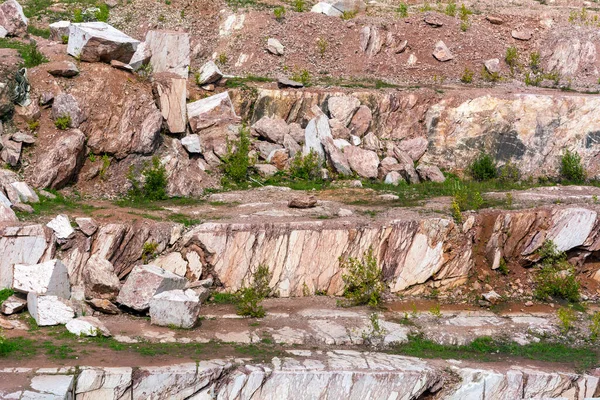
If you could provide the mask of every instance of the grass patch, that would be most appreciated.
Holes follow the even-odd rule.
[[[33,41],[29,43],[25,43],[15,40],[4,38],[0,38],[0,48],[9,48],[17,50],[20,56],[23,60],[23,66],[27,68],[32,68],[43,63],[48,62],[48,59],[41,53],[37,47],[37,43]]]
[[[253,75],[249,75],[245,77],[239,77],[229,78],[226,83],[225,86],[230,89],[246,87],[248,83],[258,83],[273,82],[273,79],[266,77],[257,76]]]
[[[0,358],[11,356],[18,358],[28,357],[32,357],[36,355],[37,351],[36,341],[20,337],[11,338],[7,339],[0,336]]]
[[[230,293],[222,292],[220,293],[214,293],[211,298],[211,302],[215,304],[234,304],[236,300],[235,293]]]
[[[50,30],[46,28],[39,28],[33,25],[28,25],[27,30],[27,32],[31,35],[41,37],[47,39],[50,37]]]
[[[568,363],[573,364],[579,370],[586,370],[597,366],[600,360],[597,348],[585,347],[572,347],[562,344],[543,341],[526,345],[520,345],[514,342],[495,339],[488,337],[481,337],[466,345],[442,345],[427,339],[419,335],[410,335],[408,342],[395,345],[390,351],[391,353],[424,358],[431,358],[473,360],[488,362],[497,361],[510,357],[514,357],[547,362]]]
[[[40,216],[61,214],[62,213],[81,212],[85,214],[90,214],[91,212],[100,208],[82,202],[82,200],[79,196],[75,197],[67,197],[55,191],[49,190],[48,191],[54,194],[57,198],[51,199],[43,196],[39,196],[40,201],[37,203],[32,203],[30,204],[34,210],[34,212],[30,214],[21,212],[17,212],[18,217],[21,219],[28,219],[33,217],[31,216]]]
[[[195,218],[193,218],[185,214],[179,213],[175,213],[168,216],[167,219],[173,222],[182,224],[186,227],[188,227],[198,225],[202,223],[202,220]]]

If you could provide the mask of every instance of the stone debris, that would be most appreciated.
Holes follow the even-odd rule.
[[[69,37],[67,49],[67,53],[74,57],[86,62],[103,62],[110,63],[111,60],[117,60],[125,63],[129,63],[139,43],[139,41],[132,38],[108,24],[104,22],[86,22],[84,23],[72,23],[69,27]]]
[[[11,315],[19,312],[25,309],[27,303],[26,299],[21,298],[17,295],[12,295],[2,302],[0,306],[0,312],[5,315]]]
[[[17,291],[26,294],[32,292],[42,295],[51,295],[60,297],[66,299],[70,299],[70,287],[69,278],[66,266],[60,261],[55,259],[47,262],[32,265],[16,264],[14,267],[12,287]]]
[[[66,328],[69,332],[81,337],[82,336],[91,336],[95,337],[97,336],[110,337],[111,335],[109,331],[106,327],[98,318],[90,316],[85,316],[73,319],[66,323]]]
[[[173,326],[188,329],[194,327],[198,320],[201,305],[199,297],[194,290],[179,290],[165,291],[158,294],[153,297],[150,302],[150,316],[152,324],[164,326]]]
[[[284,54],[284,47],[279,40],[278,40],[274,38],[269,38],[267,42],[267,44],[266,48],[269,53],[280,56]]]
[[[223,75],[218,67],[215,62],[211,60],[202,66],[199,73],[196,83],[199,85],[205,85],[217,82],[221,79]]]
[[[68,323],[70,321],[76,316],[69,300],[55,296],[43,295],[34,292],[30,292],[27,296],[27,308],[29,313],[35,320],[38,326],[50,326]]]
[[[151,299],[156,295],[163,292],[173,290],[184,289],[186,284],[186,279],[180,276],[153,265],[137,266],[133,269],[122,288],[117,299],[118,303],[137,311],[142,312],[149,309]]]
[[[62,214],[57,216],[45,225],[53,230],[57,239],[67,239],[71,237],[75,232],[71,224],[71,221],[67,215]]]
[[[49,74],[58,77],[64,77],[68,78],[73,77],[79,74],[79,70],[76,65],[72,62],[68,61],[59,61],[53,62],[44,66]]]
[[[195,134],[191,134],[181,139],[181,143],[184,148],[191,154],[200,154],[202,153],[201,146],[201,141],[199,135]]]

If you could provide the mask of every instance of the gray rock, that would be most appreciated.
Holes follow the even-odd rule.
[[[183,78],[175,73],[167,72],[161,72],[153,74],[153,92],[158,99],[158,104],[168,129],[170,133],[177,134],[185,133],[187,128],[186,106],[187,92],[187,78]]]
[[[57,239],[67,239],[71,237],[75,232],[73,228],[67,215],[62,214],[57,216],[51,220],[46,224],[47,227],[53,230],[55,235]]]
[[[80,337],[84,336],[89,337],[95,337],[100,336],[109,337],[111,336],[110,332],[107,328],[98,318],[91,316],[83,316],[71,320],[67,322],[65,328],[71,333],[76,335]]]
[[[436,28],[440,27],[444,25],[440,17],[440,15],[434,12],[427,12],[424,17],[424,22],[431,26]]]
[[[328,99],[327,107],[330,113],[332,119],[335,119],[341,122],[344,126],[348,126],[352,118],[360,105],[360,101],[356,98],[352,96],[333,96]]]
[[[72,22],[64,20],[63,21],[59,21],[49,24],[50,34],[50,40],[58,42],[62,42],[63,37],[69,37],[69,28]]]
[[[18,295],[12,295],[2,302],[0,306],[0,312],[5,315],[11,315],[19,312],[25,309],[27,303],[26,299],[23,298]]]
[[[403,182],[404,180],[399,172],[395,171],[390,171],[385,177],[384,183],[396,186],[398,186],[402,180]]]
[[[217,65],[211,60],[204,64],[201,69],[198,76],[197,81],[197,85],[204,85],[217,82],[221,79],[223,75]]]
[[[68,78],[76,76],[79,74],[79,70],[76,65],[72,62],[68,61],[56,61],[45,65],[45,68],[48,73],[56,77],[66,77]]]
[[[128,63],[134,71],[139,70],[143,65],[149,64],[152,54],[150,49],[145,42],[138,43],[138,45],[134,53]]]
[[[316,207],[318,202],[317,201],[316,197],[312,196],[299,196],[292,199],[288,202],[288,207],[290,208],[294,208],[303,209],[312,208]]]
[[[443,41],[439,40],[436,44],[433,52],[433,56],[439,61],[442,62],[446,62],[451,60],[455,57],[454,56],[450,51]]]
[[[198,133],[203,130],[215,126],[223,126],[239,122],[240,118],[236,114],[228,92],[225,92],[196,101],[192,103],[187,103],[187,113],[190,126],[193,133]]]
[[[325,160],[325,153],[323,148],[323,144],[326,138],[333,138],[331,132],[327,116],[321,115],[308,122],[305,131],[305,141],[303,149],[303,153],[306,155],[313,151],[321,160]]]
[[[191,154],[199,154],[202,152],[201,149],[201,144],[200,137],[196,134],[191,134],[181,139],[181,143],[184,148]]]
[[[114,315],[121,313],[118,307],[108,300],[104,299],[91,299],[86,301],[86,303],[95,310],[105,314]]]
[[[283,149],[283,146],[278,144],[268,142],[264,141],[259,141],[255,143],[256,150],[257,149],[259,153],[259,154],[262,159],[267,160],[272,152],[276,150]]]
[[[26,144],[34,144],[35,142],[35,138],[32,134],[21,132],[23,131],[19,131],[11,135],[11,139],[12,141],[21,143]]]
[[[13,36],[22,36],[27,32],[28,20],[23,11],[22,6],[15,0],[8,0],[0,5],[0,25],[6,31],[6,35]]]
[[[50,326],[68,323],[75,315],[71,302],[63,298],[51,295],[42,295],[32,291],[27,294],[27,306],[29,314],[34,318],[38,326]]]
[[[403,53],[406,49],[408,46],[408,42],[407,40],[403,40],[395,47],[394,52],[397,54]]]
[[[406,154],[414,161],[420,160],[427,150],[428,142],[426,138],[422,137],[418,137],[411,139],[406,139],[400,142],[398,145],[399,150]]]
[[[280,41],[274,38],[269,38],[267,42],[267,44],[266,48],[269,53],[280,56],[284,54],[284,47],[280,42]]]
[[[324,146],[327,156],[328,160],[333,167],[339,174],[348,176],[353,174],[350,165],[344,152],[338,148],[332,138],[327,138],[324,142]]]
[[[112,60],[117,60],[125,63],[129,63],[139,43],[139,41],[132,38],[104,22],[88,22],[84,23],[75,23],[70,25],[69,30],[69,39],[67,49],[67,53],[83,61],[90,62],[109,62]]]
[[[486,18],[487,21],[494,25],[500,25],[504,23],[504,21],[502,18],[495,16],[490,15],[486,16]]]
[[[283,77],[278,79],[278,87],[281,88],[301,88],[305,86],[300,82],[294,81],[290,79]]]
[[[284,137],[283,142],[284,148],[288,151],[290,159],[291,158],[295,158],[296,154],[301,153],[302,149],[302,148],[294,139],[290,134],[285,134]]]
[[[15,203],[19,201],[26,203],[39,203],[39,198],[35,192],[24,182],[13,182],[9,185],[16,191],[17,199],[11,199],[12,202]]]
[[[529,41],[532,37],[533,34],[531,30],[527,29],[519,29],[511,31],[511,34],[513,38],[518,40],[525,41]]]
[[[378,137],[373,133],[371,132],[369,133],[363,137],[362,142],[362,147],[367,150],[378,152],[382,149],[382,144]]]
[[[334,7],[332,5],[325,2],[320,2],[316,4],[311,8],[311,12],[319,13],[334,17],[340,17],[343,13]]]

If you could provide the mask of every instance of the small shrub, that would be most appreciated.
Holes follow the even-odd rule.
[[[505,195],[506,201],[506,205],[508,209],[512,208],[513,204],[513,197],[512,193],[508,192]]]
[[[591,317],[590,327],[589,327],[591,334],[591,340],[596,341],[600,336],[600,311],[596,311]]]
[[[425,12],[432,11],[433,9],[431,5],[428,1],[425,1],[423,5],[419,9],[420,12]]]
[[[535,72],[541,71],[540,70],[541,60],[540,53],[536,51],[535,51],[530,54],[529,67]]]
[[[475,190],[472,190],[466,186],[462,185],[457,181],[453,190],[453,216],[458,215],[457,213],[463,210],[478,210],[483,204],[483,199],[479,191]],[[460,220],[462,223],[462,214]]]
[[[402,4],[401,2],[396,10],[396,11],[401,18],[405,18],[408,17],[408,6],[406,3],[402,2]]]
[[[528,86],[534,86],[536,87],[540,85],[544,78],[542,74],[539,74],[527,72],[525,76],[524,83]]]
[[[583,183],[586,178],[586,173],[581,161],[581,157],[576,152],[572,152],[567,149],[562,156],[561,161],[560,173],[563,179],[571,182],[578,183]]]
[[[513,74],[515,69],[518,65],[518,51],[516,47],[511,46],[507,48],[505,56],[505,61],[510,68],[511,72]]]
[[[0,290],[0,305],[11,296],[14,295],[14,290],[12,289],[6,288]]]
[[[69,36],[67,35],[62,35],[61,38],[62,43],[64,44],[68,44],[69,38]]]
[[[84,22],[84,19],[82,10],[80,8],[76,8],[73,12],[73,17],[72,21],[75,23],[79,23]]]
[[[111,161],[110,157],[106,154],[105,153],[102,157],[102,164],[99,172],[99,176],[102,181],[106,178],[106,174],[110,165]]]
[[[311,82],[311,76],[309,71],[305,69],[303,69],[293,74],[290,79],[301,83],[305,86],[310,86]]]
[[[383,292],[385,288],[382,279],[382,272],[379,268],[372,247],[363,254],[362,259],[350,258],[344,260],[340,259],[341,268],[347,272],[342,275],[342,279],[345,285],[344,296],[350,305],[367,305],[373,307],[378,306],[381,301]]]
[[[227,150],[227,154],[222,165],[222,168],[226,178],[236,183],[241,183],[246,181],[250,164],[250,159],[249,154],[250,146],[249,131],[247,127],[244,126],[240,128],[238,140],[232,143],[228,141]]]
[[[162,165],[158,156],[153,156],[151,165],[146,164],[142,170],[141,175],[143,179],[143,185],[139,179],[133,168],[131,167],[127,177],[132,187],[129,192],[129,197],[133,199],[141,199],[154,201],[159,200],[163,200],[167,198],[166,188],[168,183],[167,175],[165,167]]]
[[[370,332],[362,332],[362,337],[364,342],[372,346],[378,346],[382,344],[385,336],[388,332],[381,324],[378,313],[371,313],[369,318],[370,322]]]
[[[306,11],[306,1],[304,0],[295,0],[293,4],[294,10],[297,12],[302,12]]]
[[[149,63],[145,63],[140,66],[135,72],[137,77],[140,81],[146,81],[150,80],[150,78],[153,72],[153,68],[151,64]]]
[[[156,252],[158,248],[158,243],[154,242],[155,241],[151,241],[149,242],[145,242],[142,248],[142,252],[141,257],[142,263],[146,263],[149,259],[153,258],[156,256]]]
[[[35,41],[31,41],[29,44],[24,46],[19,49],[19,53],[23,60],[23,65],[27,68],[32,68],[48,61],[48,60],[39,50]]]
[[[66,114],[56,118],[54,122],[56,127],[57,128],[61,130],[65,130],[69,128],[71,126],[72,122],[70,115]]]
[[[455,16],[457,12],[457,8],[456,4],[457,3],[452,2],[448,3],[444,11],[446,15],[453,17]]]
[[[502,275],[507,276],[509,273],[509,269],[507,264],[504,258],[501,258],[498,268],[498,270]]]
[[[578,302],[580,297],[579,293],[580,285],[576,277],[576,272],[573,266],[566,261],[566,254],[557,250],[555,244],[551,241],[546,241],[537,253],[540,258],[538,265],[538,269],[534,278],[535,286],[534,296],[543,302],[549,298],[558,298],[566,300],[570,302]]]
[[[474,13],[466,7],[464,3],[462,3],[460,8],[459,11],[459,16],[461,20],[461,21],[465,22],[468,21],[469,15],[471,15]]]
[[[430,310],[429,310],[432,315],[437,318],[441,318],[442,316],[440,305],[437,302],[435,305],[430,308]]]
[[[498,169],[499,170],[498,179],[503,183],[514,183],[520,181],[520,172],[517,166],[510,161]]]
[[[325,39],[321,38],[320,37],[317,41],[317,48],[321,58],[324,58],[326,52],[328,47],[328,43]]]
[[[482,79],[488,82],[497,82],[501,80],[501,75],[497,72],[489,72],[484,66],[481,71],[481,75]]]
[[[273,12],[276,19],[279,22],[283,21],[286,12],[285,8],[280,6],[281,7],[276,7]]]
[[[357,11],[344,11],[341,16],[341,19],[344,20],[350,20],[356,17],[358,13]]]
[[[485,153],[481,153],[473,162],[469,168],[471,175],[475,180],[479,181],[483,181],[493,179],[497,177],[497,168],[495,163],[493,159],[489,154]]]
[[[465,67],[463,74],[461,78],[461,82],[466,83],[471,83],[473,79],[474,75],[474,72],[469,69],[470,68]]]
[[[222,65],[226,65],[228,61],[228,56],[224,53],[220,53],[217,58],[216,61],[218,64]]]
[[[466,32],[470,26],[468,21],[461,21],[461,23],[460,28],[462,32]]]
[[[108,22],[109,16],[109,6],[103,3],[98,6],[99,10],[95,13],[95,17],[97,21],[104,22]]]
[[[562,333],[565,334],[569,332],[570,330],[574,328],[574,324],[577,319],[575,312],[571,307],[562,307],[557,310],[557,317],[559,321],[559,326]]]
[[[458,225],[463,223],[463,218],[459,202],[455,197],[452,202],[451,206],[452,216],[455,221]]]
[[[267,266],[260,264],[253,277],[253,284],[247,287],[244,287],[237,292],[235,296],[235,302],[238,315],[247,316],[254,318],[261,318],[265,316],[265,311],[261,304],[262,300],[268,296],[270,292],[269,283],[271,275]]]
[[[292,161],[288,172],[291,178],[300,180],[311,181],[321,181],[321,166],[322,164],[318,154],[312,150],[305,156],[300,152],[298,152]]]
[[[33,132],[37,130],[40,124],[40,122],[38,121],[29,121],[28,123],[28,127],[31,132]]]

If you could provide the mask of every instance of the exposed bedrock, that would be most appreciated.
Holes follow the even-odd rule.
[[[56,233],[40,225],[5,227],[0,231],[0,285],[7,288],[12,282],[14,263],[31,265],[58,258],[66,267],[72,285],[99,285],[85,272],[86,266],[106,260],[112,287],[114,275],[123,280],[136,265],[153,263],[173,273],[193,281],[211,276],[228,291],[235,291],[250,280],[260,264],[267,265],[272,273],[271,288],[282,297],[300,296],[318,291],[339,295],[343,290],[342,271],[339,258],[360,257],[372,246],[386,282],[392,292],[400,292],[424,283],[437,287],[448,288],[464,284],[477,259],[496,269],[502,259],[511,264],[527,265],[536,260],[536,252],[546,240],[553,240],[559,249],[578,257],[580,267],[589,256],[600,250],[600,239],[596,206],[547,206],[523,211],[490,210],[466,216],[464,225],[458,226],[450,219],[407,212],[391,220],[361,220],[272,222],[207,222],[187,230],[182,225],[168,222],[139,221],[103,224],[89,236],[79,229],[67,239],[56,239]],[[153,255],[147,252],[148,243],[152,243]]]

